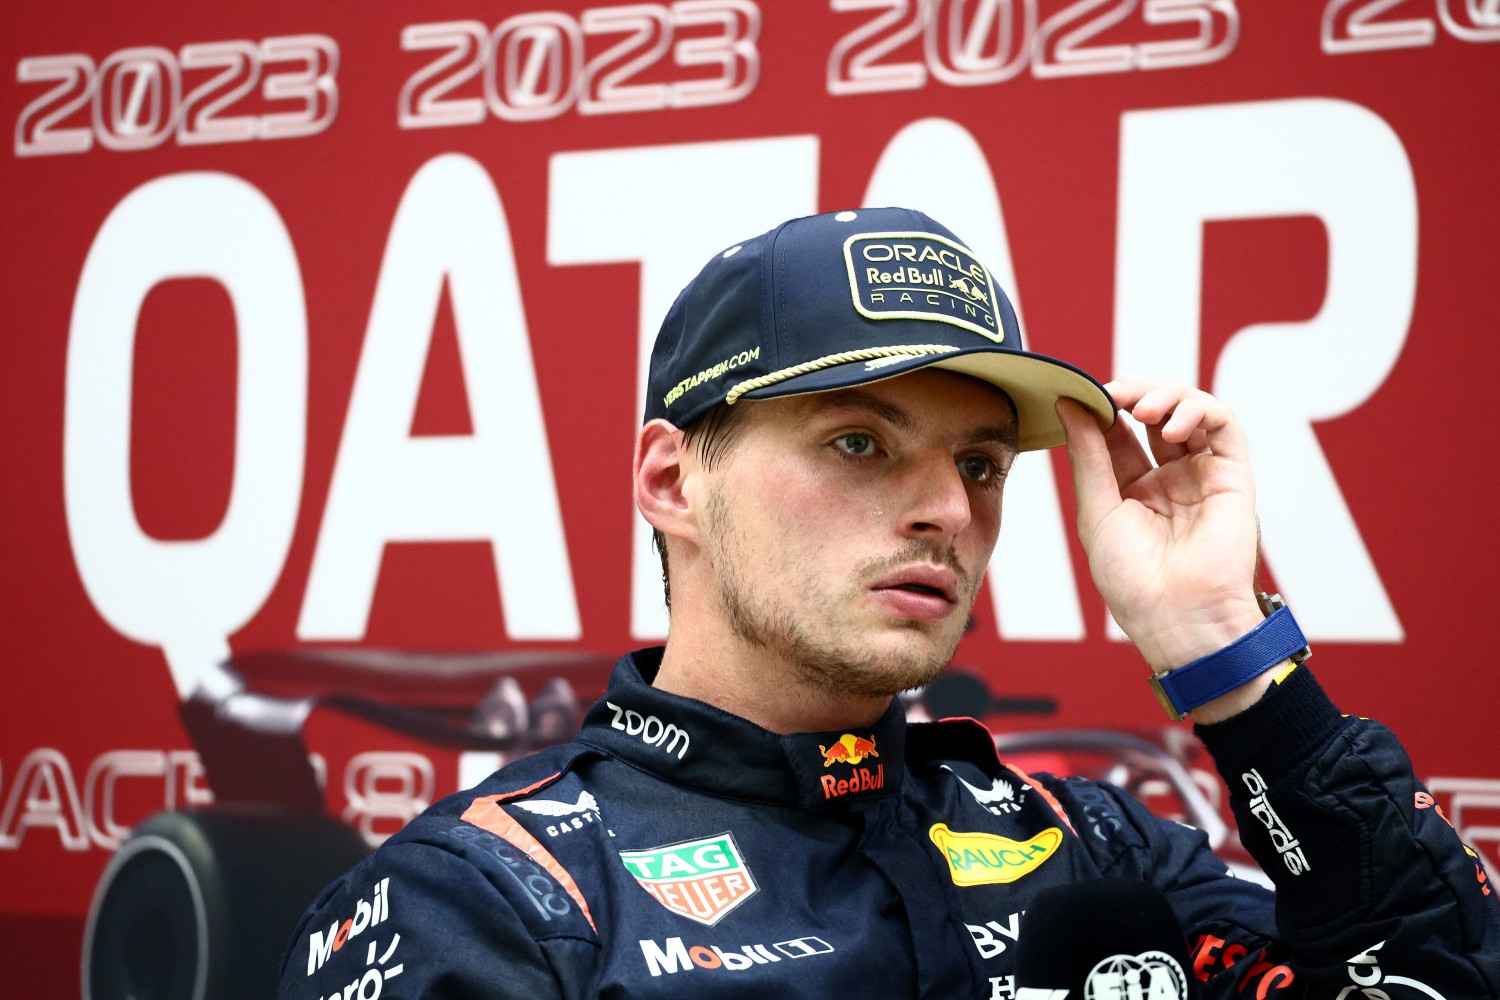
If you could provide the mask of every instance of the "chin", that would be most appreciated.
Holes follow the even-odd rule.
[[[830,665],[823,673],[825,678],[848,693],[870,696],[891,697],[901,692],[929,684],[945,670],[957,645],[956,641],[948,642],[946,638],[910,630],[888,642],[875,638],[848,653],[837,666]]]

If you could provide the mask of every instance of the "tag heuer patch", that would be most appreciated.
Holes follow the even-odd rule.
[[[846,240],[844,251],[855,309],[869,319],[925,319],[949,324],[974,332],[996,342],[1003,342],[1004,333],[997,311],[995,286],[986,268],[962,245],[932,234],[917,232],[861,233]]]
[[[710,837],[644,850],[620,852],[621,860],[644,889],[669,910],[710,926],[757,891],[758,887],[731,834],[727,832]]]

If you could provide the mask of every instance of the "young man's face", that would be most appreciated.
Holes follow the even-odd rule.
[[[929,369],[849,389],[738,404],[747,408],[728,455],[704,476],[704,549],[715,577],[723,623],[745,641],[783,660],[806,681],[842,694],[887,695],[932,681],[955,651],[999,530],[1002,484],[1015,455],[1015,421],[1009,400],[995,387],[967,376]]]

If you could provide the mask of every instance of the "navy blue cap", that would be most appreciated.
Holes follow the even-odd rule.
[[[1049,448],[1065,441],[1053,404],[1062,397],[1077,399],[1106,428],[1115,420],[1114,402],[1095,379],[1065,362],[1023,350],[1012,305],[981,262],[951,231],[920,212],[895,207],[837,212],[791,220],[764,234],[731,247],[711,259],[676,299],[661,328],[651,355],[644,420],[662,418],[681,428],[716,404],[830,390],[881,380],[929,366],[955,371],[999,385],[1016,404],[1021,451]]]

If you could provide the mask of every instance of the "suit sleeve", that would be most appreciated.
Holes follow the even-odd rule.
[[[1291,985],[1295,975],[1283,963],[1285,950],[1277,938],[1273,892],[1261,885],[1237,877],[1211,850],[1204,832],[1153,815],[1144,805],[1116,786],[1069,777],[1052,785],[1105,876],[1141,879],[1154,884],[1166,897],[1185,934],[1190,966],[1183,971],[1199,981],[1200,996],[1217,1000],[1297,996],[1274,991]]]
[[[1413,772],[1410,761],[1394,735],[1380,723],[1340,715],[1306,668],[1297,668],[1250,710],[1216,725],[1197,729],[1229,788],[1242,842],[1277,886],[1275,904],[1276,944],[1266,955],[1288,970],[1281,983],[1286,996],[1471,998],[1500,996],[1500,905],[1479,856],[1465,846]]]
[[[512,997],[543,1000],[587,995],[586,971],[596,964],[598,939],[569,916],[567,899],[550,892],[541,874],[517,869],[524,859],[502,858],[478,838],[428,835],[409,829],[324,891],[306,913],[283,958],[278,1000],[323,1000],[358,996],[367,1000],[472,1000]]]

